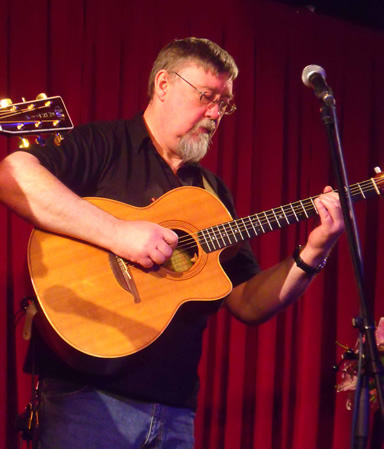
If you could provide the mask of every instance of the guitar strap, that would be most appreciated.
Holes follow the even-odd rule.
[[[238,245],[236,245],[226,249],[222,254],[222,261],[225,261],[230,259],[235,256],[238,250]],[[221,201],[215,190],[214,190],[212,186],[203,174],[202,173],[202,178],[204,189],[206,190],[213,195],[218,199]],[[226,298],[225,297],[220,306],[220,309],[223,308],[226,302]]]
[[[211,193],[212,194],[217,198],[220,199],[217,194],[214,190],[213,188],[204,175],[202,173],[202,178],[204,189]]]
[[[222,257],[222,261],[228,260],[235,256],[239,248],[239,244],[230,247],[224,250]],[[213,194],[220,202],[221,200],[215,191],[212,186],[203,174],[202,173],[202,178],[204,189]]]

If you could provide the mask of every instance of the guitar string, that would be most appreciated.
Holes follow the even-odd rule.
[[[209,249],[209,240],[213,248],[213,251],[218,250],[239,242],[237,239],[239,233],[246,232],[243,230],[249,230],[253,233],[255,230],[252,221],[252,217],[257,217],[259,224],[259,228],[263,230],[263,234],[271,229],[264,231],[263,226],[269,225],[270,221],[278,221],[275,210],[287,208],[295,212],[285,214],[283,226],[291,224],[290,219],[294,218],[296,222],[300,221],[299,215],[310,215],[318,212],[314,206],[313,200],[319,197],[320,195],[309,198],[286,205],[264,212],[254,214],[247,217],[216,225],[204,230],[210,232],[208,236],[203,235]],[[383,175],[375,179],[375,184],[372,179],[350,186],[351,196],[359,194],[364,198],[364,194],[369,194],[374,191],[379,196],[377,186],[381,187],[384,183]],[[199,241],[198,234],[202,232],[200,231],[180,237],[177,249],[182,251],[197,250],[198,245],[194,237]],[[185,264],[185,253],[174,253],[171,259],[173,264]],[[221,239],[222,243],[225,243],[224,238],[226,238],[230,243],[221,248],[217,238]],[[218,227],[223,226],[227,236],[223,237],[222,232]],[[187,263],[184,270],[179,267],[180,271],[185,271],[190,268]],[[237,224],[235,229],[239,232],[233,232],[233,224]],[[246,225],[245,221],[251,222],[251,225]],[[236,240],[233,244],[230,237]],[[224,227],[229,225],[229,229]],[[220,248],[215,248],[216,244]],[[211,239],[214,234],[214,240]],[[259,234],[256,232],[255,237]],[[269,219],[267,214],[269,214],[270,220]]]
[[[13,111],[9,111],[8,115],[7,114],[8,111],[4,111],[4,115],[2,110],[1,112],[0,116],[2,120],[5,118],[9,118],[15,116],[15,115],[24,114],[29,112],[31,113],[40,109],[43,109],[47,107],[46,105],[42,105],[44,106],[39,106],[30,110],[27,108],[20,110]],[[37,122],[44,121],[42,120],[34,120],[36,121],[31,121],[32,123]],[[46,120],[47,122],[52,121],[53,121],[53,119],[51,120]],[[2,122],[5,123],[7,122]]]
[[[220,226],[224,227],[226,224],[230,227],[229,231],[230,233],[234,222],[236,225],[236,230],[244,231],[244,230],[253,228],[252,224],[247,226],[244,222],[249,221],[254,217],[258,217],[258,222],[257,227],[260,228],[269,224],[267,223],[278,221],[275,211],[279,212],[280,220],[283,220],[288,224],[286,219],[281,216],[281,212],[278,210],[286,212],[284,209],[288,207],[290,211],[295,208],[296,215],[302,215],[305,208],[306,212],[312,213],[315,208],[313,207],[312,200],[318,197],[312,197],[309,199],[303,200],[263,212],[252,215],[248,217],[243,218],[234,220],[229,222],[216,225],[206,229],[208,233],[212,229],[219,228]],[[185,237],[180,239],[180,241],[184,243],[190,241],[189,235]],[[295,216],[292,212],[289,212],[289,215],[285,214],[287,218],[291,218]],[[228,231],[228,228],[224,228],[225,231]],[[231,233],[232,236],[238,233]],[[218,233],[221,233],[220,228]],[[309,202],[310,208],[308,205]]]
[[[59,119],[55,118],[56,119],[38,120],[23,121],[23,125],[35,125],[39,123],[51,123],[56,121],[60,121]],[[13,124],[16,125],[16,122],[12,121],[2,121],[0,118],[0,124],[7,125]],[[26,130],[30,132],[32,131],[30,130]]]
[[[253,233],[255,230],[252,221],[252,217],[258,217],[259,227],[264,233],[274,229],[272,228],[266,230],[263,229],[263,225],[270,227],[270,222],[279,221],[274,211],[286,208],[292,209],[298,208],[296,214],[290,212],[280,219],[285,221],[283,225],[291,224],[290,219],[294,218],[297,223],[300,219],[296,217],[303,214],[312,215],[314,211],[317,212],[313,202],[319,195],[312,197],[283,206],[264,212],[258,213],[241,219],[237,219],[230,222],[219,224],[206,229],[208,236],[202,234],[209,249],[209,242],[214,250],[222,249],[232,244],[235,244],[244,239],[238,240],[239,234],[249,230]],[[364,197],[364,193],[368,194],[373,191],[377,193],[377,190],[373,184],[372,180],[368,180],[361,183],[350,186],[351,195],[360,195]],[[198,236],[198,233],[180,237],[177,248],[183,250],[196,249],[197,245],[193,235]],[[172,259],[176,265],[180,260],[184,261],[184,255],[175,254]],[[384,182],[381,177],[375,180],[376,185],[381,186]],[[218,227],[223,226],[226,235],[224,236]],[[236,223],[236,228],[239,232],[233,232],[233,224]],[[250,222],[250,225],[246,225],[246,221]],[[232,236],[235,242],[230,241]],[[229,240],[227,245],[224,239]],[[259,219],[262,214],[262,220]],[[221,243],[217,239],[221,239]],[[224,226],[229,226],[229,229]]]
[[[295,216],[309,215],[313,215],[313,212],[318,213],[312,201],[320,196],[320,195],[309,198],[282,206],[263,212],[254,214],[247,217],[238,219],[224,223],[219,224],[205,229],[208,235],[203,234],[203,237],[211,241],[212,247],[217,242],[217,238],[224,239],[231,241],[230,237],[234,238],[236,241],[232,244],[239,242],[235,239],[239,236],[239,233],[243,233],[249,230],[253,233],[255,232],[255,227],[261,229],[263,233],[270,231],[270,222],[275,223],[283,220],[281,227],[292,223],[289,219],[293,219],[297,222],[301,220]],[[372,184],[372,180],[368,180],[361,183],[353,185],[350,188],[352,195],[362,194],[361,190],[365,193],[370,194],[368,193],[376,190]],[[193,236],[198,236],[199,230],[198,233],[188,235],[180,238],[177,248],[182,249],[192,248],[196,246],[196,242]],[[380,187],[384,182],[381,178],[375,180]],[[255,216],[257,219],[257,224],[251,221]],[[212,235],[215,242],[212,243]],[[235,226],[235,233],[233,230],[234,224]],[[277,216],[275,212],[280,212]],[[262,228],[267,227],[267,231]],[[362,188],[365,185],[369,187]],[[223,230],[219,229],[221,226]]]

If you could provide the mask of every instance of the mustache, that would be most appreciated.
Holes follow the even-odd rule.
[[[210,134],[213,134],[215,132],[216,128],[216,123],[212,120],[208,118],[204,118],[194,126],[193,131],[199,129],[199,128],[203,128],[210,132]]]

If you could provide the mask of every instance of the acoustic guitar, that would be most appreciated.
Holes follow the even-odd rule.
[[[40,312],[37,316],[49,342],[62,358],[77,368],[91,372],[110,373],[119,367],[127,357],[147,347],[162,334],[182,304],[189,301],[213,301],[224,297],[231,292],[233,286],[220,265],[219,256],[223,250],[249,239],[317,215],[313,197],[242,218],[233,220],[222,203],[208,191],[195,187],[181,187],[167,193],[147,207],[139,208],[108,199],[92,198],[86,199],[98,207],[123,220],[144,220],[154,222],[175,231],[179,237],[178,245],[170,260],[162,266],[146,269],[129,262],[103,249],[71,238],[37,229],[33,230],[29,243],[28,260],[31,279],[37,296]],[[349,187],[354,201],[381,195],[383,188],[384,176],[379,170],[375,177]]]

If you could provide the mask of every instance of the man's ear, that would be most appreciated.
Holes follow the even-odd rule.
[[[165,97],[166,97],[169,85],[169,73],[164,69],[158,72],[155,77],[154,84],[154,92],[160,101],[164,101]]]

